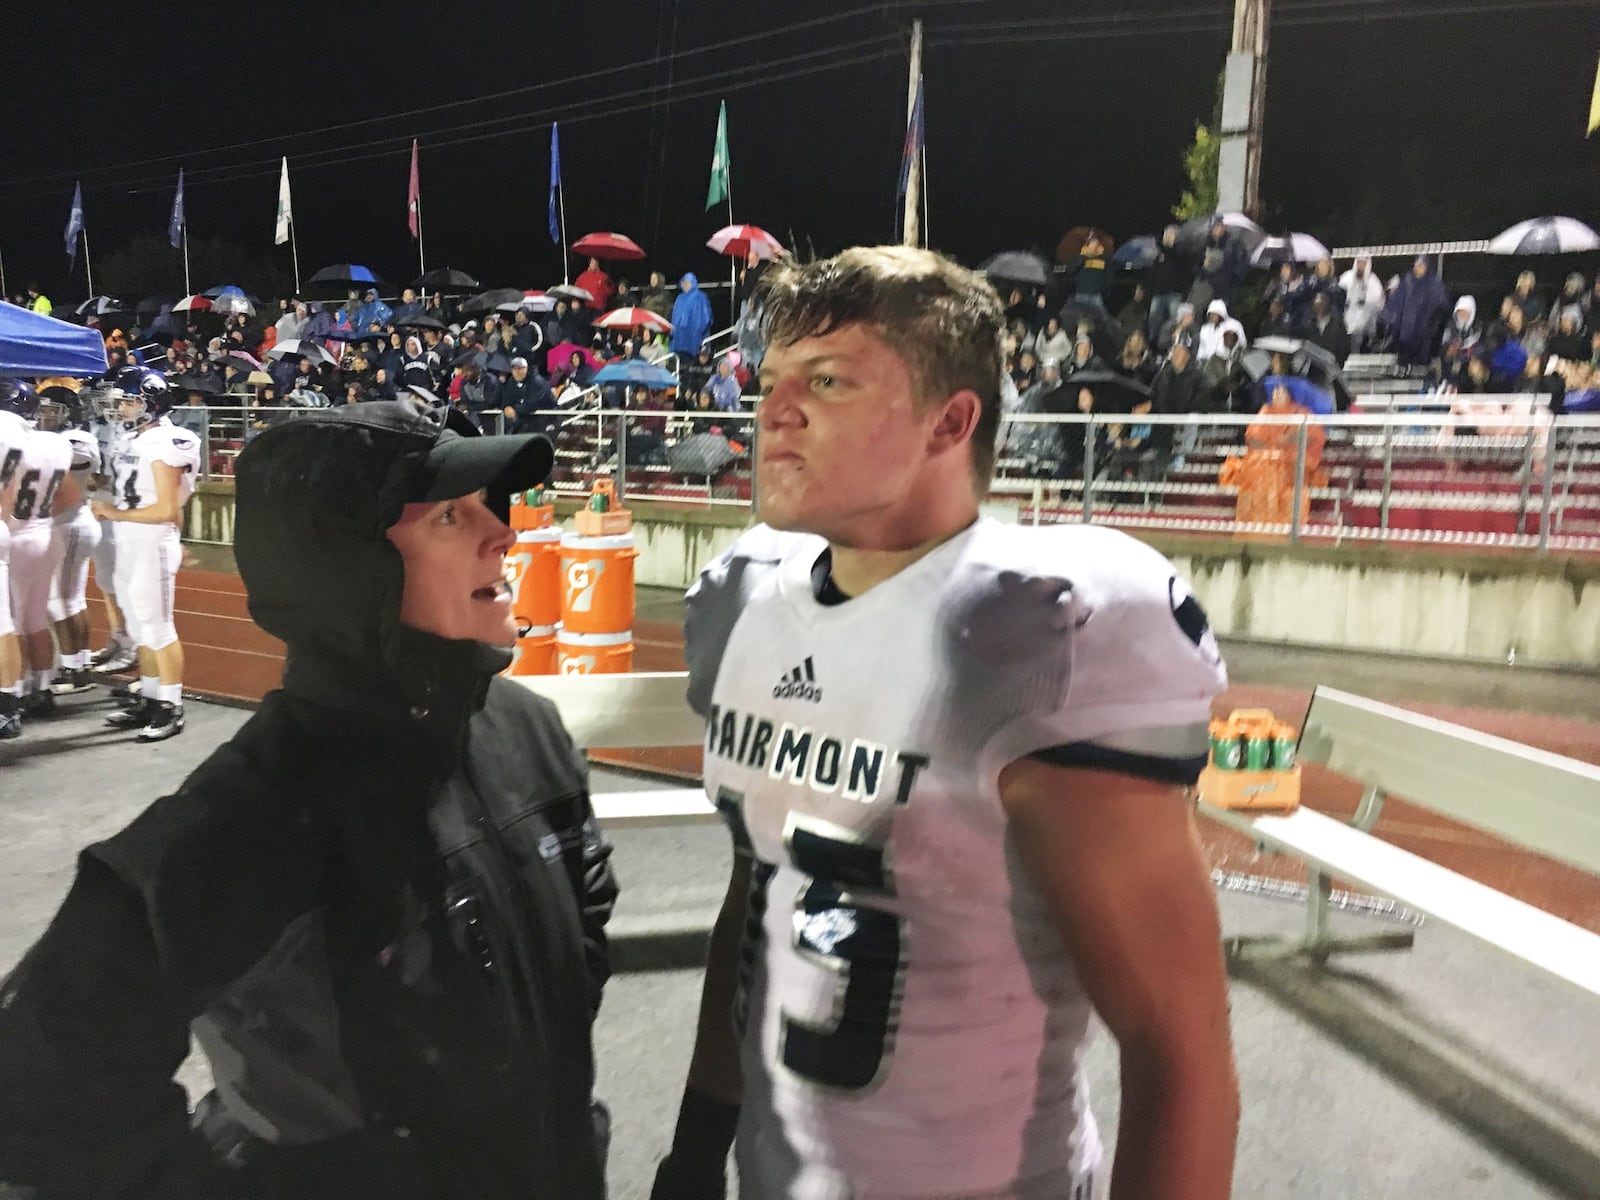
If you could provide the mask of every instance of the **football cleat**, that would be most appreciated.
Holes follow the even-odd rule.
[[[57,715],[57,707],[53,691],[44,690],[28,693],[21,700],[20,713],[27,718],[49,718]]]
[[[118,684],[111,688],[109,693],[113,703],[125,709],[137,706],[142,700],[142,691],[140,683],[136,681],[128,684]]]
[[[20,737],[22,733],[22,721],[19,713],[0,715],[0,740],[7,740]]]
[[[105,673],[116,673],[129,669],[137,660],[137,649],[114,645],[110,645],[92,657],[91,662],[92,669]]]
[[[160,701],[152,701],[147,707],[148,719],[137,735],[140,741],[156,741],[168,739],[182,732],[185,724],[183,705]]]
[[[88,669],[67,668],[58,672],[51,681],[51,691],[58,696],[80,694],[92,690],[95,685]]]
[[[142,729],[148,722],[151,715],[150,711],[156,702],[144,700],[140,698],[122,711],[106,718],[104,724],[111,728],[121,730],[131,730]]]

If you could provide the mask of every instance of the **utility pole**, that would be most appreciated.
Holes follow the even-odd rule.
[[[1219,156],[1218,207],[1220,211],[1241,211],[1254,218],[1260,215],[1259,183],[1265,98],[1265,85],[1271,0],[1235,0],[1233,35],[1224,78],[1221,129],[1223,140]]]
[[[923,178],[921,153],[913,152],[904,199],[902,244],[915,247],[921,245],[921,219]],[[923,21],[917,18],[913,23],[910,56],[910,70],[908,83],[907,124],[908,131],[914,115],[922,73]]]

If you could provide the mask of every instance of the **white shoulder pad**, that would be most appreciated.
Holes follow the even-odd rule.
[[[967,670],[959,670],[1007,713],[1000,740],[1012,758],[1046,748],[1081,747],[1080,764],[1176,778],[1203,761],[1211,699],[1226,687],[1226,671],[1204,612],[1170,562],[1152,548],[1120,532],[1097,526],[1072,525],[1043,528],[996,526],[963,562],[965,582],[948,593],[959,607],[947,613],[946,633],[971,661]]]
[[[778,564],[811,543],[819,554],[827,542],[813,535],[781,532],[763,524],[746,531],[728,550],[704,567],[686,595],[685,652],[690,678],[688,697],[691,707],[703,715],[707,712],[727,640],[747,601],[764,584],[775,584]]]

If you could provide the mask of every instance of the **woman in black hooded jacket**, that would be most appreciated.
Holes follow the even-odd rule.
[[[282,689],[180,786],[113,837],[84,850],[72,889],[47,931],[0,986],[0,1181],[39,1197],[453,1200],[602,1200],[604,1137],[591,1100],[594,1076],[590,1031],[608,969],[604,928],[617,891],[590,806],[584,764],[550,703],[501,677],[514,636],[503,591],[503,555],[514,539],[491,504],[547,475],[552,451],[543,437],[463,437],[414,400],[319,411],[262,432],[238,459],[236,555],[255,621],[289,645]],[[216,1086],[192,1119],[174,1075],[193,1032],[210,1059]]]

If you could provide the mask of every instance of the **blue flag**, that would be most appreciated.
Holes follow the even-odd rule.
[[[551,132],[550,171],[550,184],[548,210],[548,220],[549,234],[553,243],[561,243],[560,228],[558,217],[558,191],[561,185],[560,178],[560,160],[558,123],[552,123]]]
[[[922,80],[919,76],[913,105],[903,146],[903,151],[896,196],[904,196],[908,188],[913,163],[922,151],[924,144],[924,112]]]
[[[81,189],[81,181],[75,187],[64,237],[66,251],[71,261],[75,263],[78,239],[84,228],[84,216]]]
[[[173,248],[180,248],[186,223],[184,195],[184,171],[180,168],[177,187],[169,220],[169,241]]]

